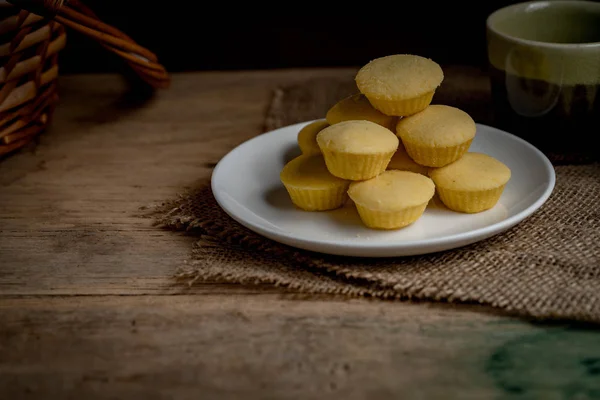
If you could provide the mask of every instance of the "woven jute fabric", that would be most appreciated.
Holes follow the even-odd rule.
[[[313,253],[286,246],[262,237],[239,225],[220,209],[213,196],[208,182],[200,183],[197,188],[164,205],[159,211],[157,224],[167,228],[192,232],[199,236],[189,261],[176,277],[180,282],[215,281],[269,284],[283,286],[305,293],[330,293],[393,299],[413,299],[452,302],[478,303],[493,306],[511,313],[538,319],[561,319],[600,322],[600,163],[579,164],[575,165],[556,165],[557,183],[552,196],[537,212],[509,231],[466,247],[428,255],[378,259],[350,258]],[[354,90],[350,81],[311,81],[276,91],[266,122],[268,129],[321,117],[331,105],[342,96]],[[487,88],[473,83],[454,88],[447,93],[446,104],[459,104],[484,122],[488,108],[480,99],[487,95]],[[455,97],[462,90],[470,94]]]

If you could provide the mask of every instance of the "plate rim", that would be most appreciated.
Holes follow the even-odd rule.
[[[267,228],[241,218],[236,215],[225,206],[217,188],[216,178],[224,164],[239,151],[265,136],[283,130],[289,130],[302,129],[299,127],[324,119],[318,118],[281,127],[260,134],[239,144],[222,157],[213,170],[211,177],[211,191],[220,208],[233,219],[247,228],[269,239],[297,248],[320,253],[356,257],[399,257],[413,255],[427,254],[462,247],[488,238],[509,229],[528,218],[546,202],[553,192],[556,182],[556,176],[554,167],[546,155],[533,145],[525,140],[511,133],[492,126],[476,122],[476,126],[490,130],[495,134],[503,136],[509,140],[513,140],[526,147],[538,155],[548,175],[548,184],[543,193],[528,207],[516,214],[494,223],[471,231],[428,239],[411,240],[399,242],[370,242],[366,243],[354,242],[345,244],[337,240],[313,240],[295,237],[271,231]],[[360,249],[374,251],[388,250],[387,256],[362,255],[351,250],[360,250]],[[315,248],[332,247],[337,251],[314,250]],[[395,255],[389,255],[390,250],[396,250]],[[437,250],[426,250],[433,247]]]

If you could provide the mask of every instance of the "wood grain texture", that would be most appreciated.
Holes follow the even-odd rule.
[[[103,75],[63,77],[60,82],[61,100],[50,131],[42,136],[40,145],[32,152],[22,152],[0,163],[0,294],[133,294],[170,292],[170,277],[188,256],[193,239],[181,234],[161,231],[151,226],[151,220],[139,217],[141,207],[151,207],[175,196],[197,181],[209,176],[215,163],[236,145],[262,132],[265,115],[274,89],[279,85],[307,79],[313,76],[328,77],[351,76],[351,69],[266,72],[175,74],[170,90],[160,91],[154,98],[145,98],[137,92],[130,92],[119,76]]]
[[[117,76],[104,75],[60,77],[61,100],[50,131],[42,135],[40,145],[0,162],[0,399],[85,399],[141,398],[146,399],[224,399],[361,398],[461,399],[600,398],[600,340],[596,331],[574,326],[541,326],[501,316],[481,307],[421,304],[293,294],[271,287],[206,284],[185,290],[171,286],[171,276],[188,256],[194,238],[153,228],[149,219],[140,217],[140,210],[169,199],[210,174],[215,163],[234,146],[262,132],[265,114],[274,88],[311,78],[352,77],[353,69],[258,71],[175,74],[171,88],[147,99],[129,91]]]
[[[0,305],[0,391],[8,399],[56,398],[233,399],[396,399],[400,398],[423,399],[534,399],[593,398],[599,388],[600,348],[591,346],[597,339],[595,333],[566,326],[534,326],[491,314],[478,314],[464,307],[451,313],[440,307],[366,300],[292,301],[275,295],[251,296],[196,296],[72,297],[66,298],[5,300]]]

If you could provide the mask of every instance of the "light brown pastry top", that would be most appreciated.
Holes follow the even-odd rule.
[[[348,192],[351,199],[356,203],[373,210],[388,211],[396,211],[411,207],[418,206],[428,202],[433,196],[435,191],[435,187],[433,182],[430,178],[420,174],[408,171],[388,170],[369,180],[351,183]]]
[[[429,167],[421,165],[415,162],[407,153],[405,148],[402,143],[400,143],[397,150],[392,157],[387,167],[388,170],[398,170],[415,172],[420,174],[427,175],[429,170]]]
[[[416,55],[400,54],[386,56],[372,60],[358,71],[355,80],[360,92],[373,97],[390,100],[400,100],[418,97],[435,90],[441,83],[444,77],[441,67],[435,61]]]
[[[284,185],[308,189],[324,189],[346,185],[347,181],[332,175],[327,168],[324,160],[321,155],[301,155],[292,160],[285,165],[280,174],[280,178]]]
[[[448,190],[463,191],[481,191],[494,189],[506,184],[509,180],[511,176],[511,171],[505,164],[494,158],[486,154],[474,152],[467,152],[458,160],[450,164],[443,167],[434,169],[430,171],[429,175],[436,185]]]
[[[365,120],[373,122],[385,127],[391,130],[395,130],[396,117],[386,115],[374,108],[364,94],[359,93],[342,99],[331,107],[326,114],[326,119],[328,123],[332,125],[341,122],[349,120]]]
[[[326,149],[330,151],[360,154],[387,153],[395,151],[398,147],[399,141],[398,137],[391,131],[373,122],[362,120],[351,120],[338,123],[325,128],[317,136],[317,142],[322,150]]]
[[[316,154],[320,154],[321,151],[316,141],[316,135],[323,129],[329,125],[328,121],[322,120],[318,120],[310,123],[304,126],[299,132],[297,137],[297,141],[300,148],[303,154],[307,155]]]
[[[402,140],[416,145],[423,146],[445,147],[456,146],[474,138],[476,131],[476,126],[474,121],[466,112],[454,107],[443,105],[431,105],[419,113],[403,118],[397,123],[396,130],[397,134]]]

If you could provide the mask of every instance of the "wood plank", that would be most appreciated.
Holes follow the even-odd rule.
[[[251,296],[247,295],[207,296],[121,296],[11,299],[0,300],[0,397],[26,399],[71,398],[218,399],[314,399],[398,399],[460,399],[599,398],[600,343],[596,332],[569,325],[533,325],[487,313],[477,313],[464,306],[451,312],[433,305],[361,300],[295,301],[276,295]]]
[[[129,92],[123,81],[116,75],[89,75],[60,77],[61,99],[49,132],[44,134],[34,152],[23,152],[0,162],[0,294],[127,294],[160,293],[171,290],[169,278],[188,256],[193,239],[184,235],[161,231],[151,226],[151,220],[138,216],[141,207],[151,207],[173,197],[198,181],[209,177],[215,163],[236,145],[262,132],[264,120],[274,87],[315,77],[351,76],[352,69],[323,69],[244,72],[215,72],[174,74],[172,88],[157,93],[154,97],[144,98],[137,92]]]

